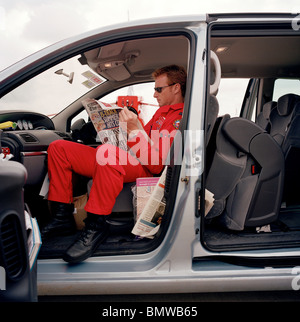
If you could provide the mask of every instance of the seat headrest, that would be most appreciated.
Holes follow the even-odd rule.
[[[210,53],[211,62],[210,87],[210,94],[213,95],[217,95],[220,82],[221,78],[221,67],[219,59],[216,54],[212,51]]]
[[[296,102],[300,100],[300,96],[299,96],[295,94],[288,94],[281,96],[278,100],[277,108],[279,116],[280,115],[283,116],[289,115],[292,111],[296,103]]]
[[[264,119],[269,120],[271,111],[275,108],[277,103],[275,101],[271,101],[266,103],[263,105],[263,115]]]

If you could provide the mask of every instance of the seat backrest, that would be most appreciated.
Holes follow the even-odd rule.
[[[285,180],[284,184],[283,197],[282,201],[285,202],[287,206],[296,205],[300,205],[300,172],[299,168],[300,158],[300,96],[293,94],[286,94],[279,98],[278,101],[277,108],[272,111],[270,115],[270,122],[271,126],[270,131],[271,135],[281,147],[285,158]]]
[[[210,95],[209,98],[209,102],[207,110],[206,119],[206,126],[207,124],[206,131],[206,145],[209,143],[212,133],[214,127],[219,113],[219,105],[216,96],[212,95]]]
[[[122,191],[120,193],[117,198],[114,206],[112,212],[132,212],[133,210],[133,194],[131,188],[135,183],[136,182],[130,182],[128,183],[124,183]],[[94,180],[90,179],[87,184],[87,189],[88,195],[89,195],[92,185],[93,181]]]
[[[271,101],[264,104],[261,113],[257,116],[256,120],[256,124],[257,124],[262,127],[262,128],[268,132],[270,131],[270,115],[273,109],[276,108],[277,104],[277,102],[273,101]]]
[[[206,188],[214,194],[215,202],[213,207],[206,217],[208,219],[218,217],[219,222],[229,229],[236,230],[242,230],[246,227],[253,227],[265,225],[270,223],[276,221],[281,203],[284,173],[284,157],[281,149],[271,136],[255,123],[239,117],[231,118],[226,114],[221,121],[216,137],[216,150],[213,159],[206,181]]]
[[[286,204],[286,206],[291,206],[300,205],[300,166],[299,168],[300,160],[300,100],[296,105],[293,112],[293,117],[292,117],[282,144],[282,148],[285,158],[285,178],[283,200]]]
[[[215,200],[214,205],[210,212],[207,214],[206,218],[209,219],[219,216],[223,213],[226,205],[226,201],[228,197],[241,177],[245,169],[247,161],[245,154],[237,157],[238,153],[236,147],[232,145],[224,135],[223,128],[224,125],[231,117],[227,114],[218,119],[215,130],[216,132],[212,137],[212,139],[208,147],[209,154],[208,156],[211,160],[208,161],[207,168],[208,174],[206,180],[206,188],[214,194],[214,198]]]
[[[271,111],[270,118],[270,134],[281,147],[287,132],[287,130],[292,119],[294,114],[293,112],[297,102],[300,100],[299,96],[295,94],[288,94],[281,96],[278,100],[277,107]]]
[[[221,78],[221,67],[219,59],[215,53],[211,50],[210,69],[210,87],[208,101],[208,105],[206,109],[206,131],[205,135],[206,139],[206,147],[210,140],[219,112],[219,104],[217,98],[218,91]]]

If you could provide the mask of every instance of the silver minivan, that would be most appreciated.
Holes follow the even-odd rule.
[[[0,194],[0,265],[6,272],[6,290],[0,292],[4,299],[33,300],[42,295],[78,295],[180,293],[299,290],[300,254],[300,113],[300,16],[288,14],[210,14],[184,17],[172,17],[134,22],[102,28],[57,43],[28,57],[0,73],[0,124],[11,121],[15,126],[3,129],[1,135],[2,155],[13,155],[9,161],[0,162],[1,189]],[[62,254],[78,234],[62,237],[54,237],[42,242],[34,268],[30,270],[26,253],[27,247],[22,204],[26,206],[41,228],[50,217],[47,199],[42,192],[47,170],[47,147],[55,140],[71,140],[94,146],[98,144],[93,126],[82,104],[82,99],[91,98],[110,103],[115,102],[120,96],[133,95],[140,98],[145,121],[152,115],[157,107],[152,100],[154,83],[151,74],[156,68],[172,64],[185,66],[188,76],[183,117],[178,132],[176,143],[170,151],[165,190],[166,207],[159,230],[153,238],[138,238],[132,234],[134,219],[133,183],[124,187],[117,200],[110,220],[110,234],[90,258],[79,264],[68,264],[62,260]],[[89,179],[74,174],[74,197],[88,196]],[[17,254],[16,271],[9,268],[10,252],[3,246],[7,233],[18,240],[13,247]],[[9,289],[19,284],[23,293],[15,292],[8,296]],[[207,208],[211,194],[214,202]],[[16,209],[16,199],[21,204]]]

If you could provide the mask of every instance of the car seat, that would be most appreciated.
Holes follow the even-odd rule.
[[[277,104],[277,102],[273,101],[271,101],[264,104],[261,113],[257,116],[256,120],[256,124],[257,124],[262,127],[262,128],[268,132],[270,131],[270,115],[273,109],[276,108]]]
[[[6,277],[5,282],[6,290],[0,290],[0,302],[7,301],[31,301],[36,300],[37,296],[36,291],[36,267],[30,271],[27,243],[27,239],[25,227],[24,204],[23,188],[27,178],[27,173],[26,169],[21,163],[14,161],[4,161],[0,159],[0,226],[0,267],[4,269]],[[0,129],[0,154],[2,159],[1,134]]]
[[[293,94],[287,94],[282,96],[278,99],[277,108],[273,109],[270,115],[270,133],[273,138],[277,141],[280,146],[282,146],[284,141],[287,134],[288,129],[294,116],[295,107],[297,102],[300,101],[300,96]]]
[[[208,97],[208,107],[206,117],[206,142],[208,143],[212,134],[213,129],[219,112],[219,106],[218,102],[216,98],[221,77],[221,68],[219,60],[216,54],[211,51],[211,59],[212,67],[211,65],[210,84],[210,93]],[[135,185],[135,182],[130,182],[128,183],[124,183],[123,188],[117,198],[114,206],[112,212],[114,214],[125,213],[129,213],[134,211],[133,202],[133,193],[131,188]],[[170,150],[168,160],[170,160],[170,165],[174,160],[174,158],[179,157],[174,155],[174,143],[173,143]],[[122,225],[122,222],[119,223],[119,219],[112,220],[111,218],[110,223],[117,225]],[[87,185],[88,195],[92,185],[92,178]],[[168,169],[167,176],[167,181],[171,183],[170,178],[171,169]],[[169,195],[165,191],[165,196]],[[181,131],[181,125],[178,130]],[[166,184],[166,190],[168,185]]]
[[[299,170],[300,155],[300,96],[293,94],[287,94],[280,97],[278,100],[277,108],[273,110],[270,115],[270,134],[278,143],[281,147],[285,158],[285,178],[283,194],[283,199],[282,201],[286,203],[286,206],[300,205],[300,197],[299,193],[300,189],[300,168]]]
[[[206,217],[207,221],[217,217],[217,221],[229,229],[239,231],[243,230],[246,227],[253,227],[262,226],[271,223],[277,219],[282,197],[284,174],[284,159],[282,151],[278,145],[270,135],[263,130],[260,126],[249,120],[238,117],[231,118],[228,114],[218,119],[215,138],[212,137],[211,144],[215,145],[215,150],[206,180],[206,188],[214,194],[215,201],[214,205]]]

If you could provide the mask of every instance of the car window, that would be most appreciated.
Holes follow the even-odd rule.
[[[119,96],[137,96],[139,103],[140,101],[139,110],[142,118],[143,118],[145,125],[149,121],[158,108],[159,107],[156,100],[153,96],[154,92],[154,81],[149,83],[137,84],[125,87],[117,90],[101,98],[100,100],[109,103],[116,103]]]
[[[249,79],[222,78],[220,83],[218,92],[217,97],[219,104],[219,115],[229,114],[232,117],[241,115],[240,113],[245,93],[248,85]]]
[[[283,95],[290,93],[300,95],[300,80],[298,79],[276,79],[274,86],[273,97],[272,101],[278,101],[278,97],[279,98]]]
[[[143,120],[145,125],[149,121],[158,108],[159,107],[156,100],[153,96],[154,92],[154,82],[149,82],[151,83],[146,83],[130,85],[114,91],[106,95],[99,99],[99,100],[103,102],[112,104],[113,103],[117,103],[118,97],[123,96],[136,96],[138,100],[139,104],[139,108],[140,116]],[[88,115],[85,109],[81,112],[72,119],[71,124],[72,124],[79,119],[84,119],[86,123],[88,120]]]
[[[80,56],[75,56],[45,71],[29,80],[12,91],[8,94],[1,98],[0,105],[0,110],[18,110],[38,112],[46,115],[52,117],[58,113],[64,108],[89,91],[93,88],[104,83],[106,79],[98,75],[90,69],[88,65],[82,65],[79,61]]]

